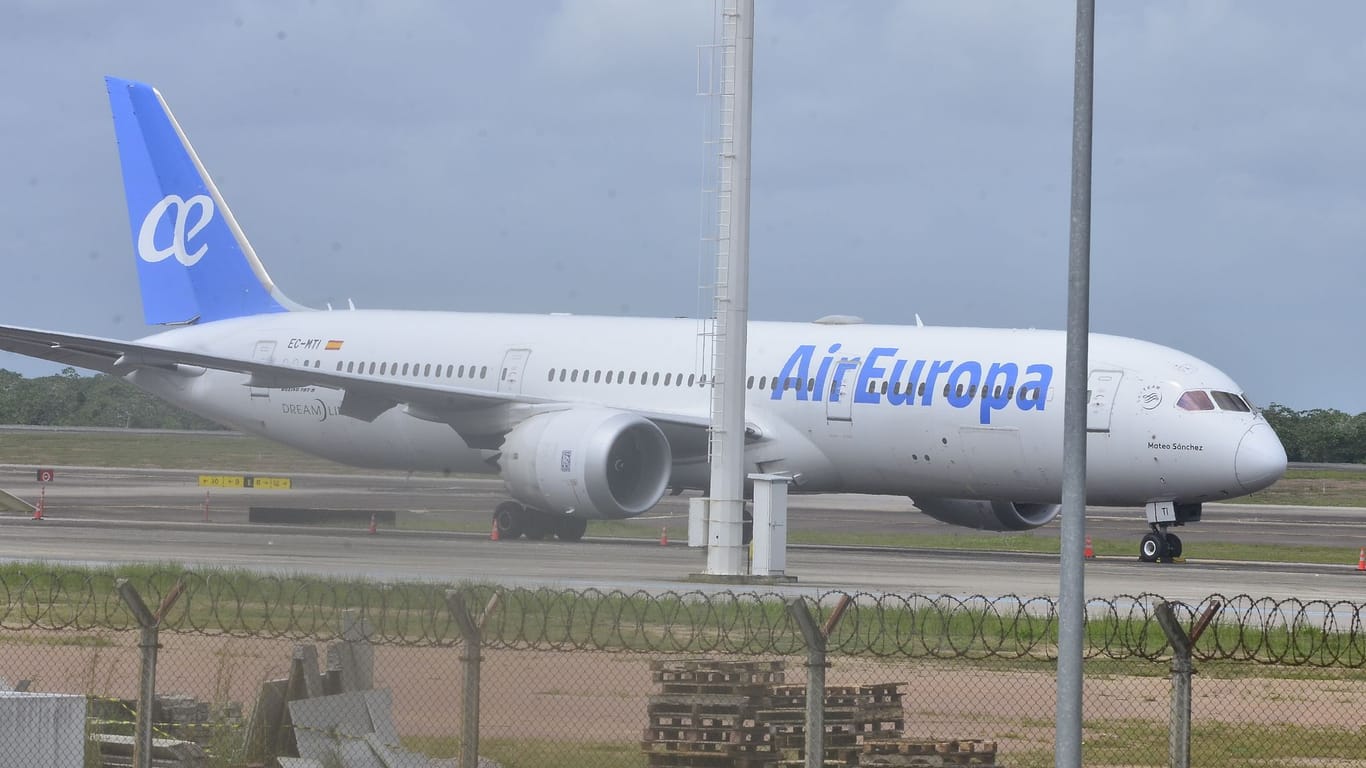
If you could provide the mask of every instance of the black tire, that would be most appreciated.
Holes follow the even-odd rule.
[[[500,540],[507,539],[515,539],[522,536],[526,512],[522,505],[514,501],[504,501],[497,506],[493,514],[493,523],[497,528]]]
[[[1183,550],[1182,542],[1180,538],[1172,533],[1166,536],[1168,549],[1167,556],[1173,559],[1181,557]]]
[[[525,509],[523,517],[523,535],[529,540],[542,540],[551,536],[557,521],[545,513],[538,510]]]
[[[581,540],[586,531],[588,520],[571,516],[562,516],[557,521],[555,532],[556,537],[562,541],[577,541]]]
[[[1149,533],[1142,538],[1140,546],[1140,560],[1144,562],[1157,562],[1167,556],[1167,548],[1162,538],[1153,533]]]

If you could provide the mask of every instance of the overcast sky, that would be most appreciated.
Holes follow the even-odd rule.
[[[92,0],[10,0],[0,10],[0,70],[7,74],[0,129],[0,322],[126,338],[145,334],[103,74],[146,80],[159,87],[277,282],[301,303],[454,310],[697,315],[705,105],[697,95],[697,46],[713,39],[712,0],[568,0],[564,2],[99,2]],[[756,17],[751,306],[754,319],[802,320],[841,312],[883,322],[1054,328],[1065,324],[1075,3],[1070,0],[823,3],[759,0]],[[1101,1],[1097,32],[1092,330],[1148,339],[1193,353],[1228,372],[1257,402],[1366,411],[1362,294],[1366,272],[1366,7],[1356,2]],[[0,366],[38,376],[56,368],[0,352]]]

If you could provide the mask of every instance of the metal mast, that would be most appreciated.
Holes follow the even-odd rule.
[[[748,262],[754,8],[754,0],[725,0],[722,9],[719,176],[718,185],[718,226],[713,339],[710,437],[709,441],[710,483],[707,574],[725,576],[746,574],[747,566],[743,542],[745,415],[745,389],[748,306]]]

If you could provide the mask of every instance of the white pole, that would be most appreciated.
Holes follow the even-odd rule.
[[[744,575],[747,567],[743,542],[745,401],[747,331],[750,162],[754,20],[754,0],[737,0],[735,11],[723,10],[723,14],[734,13],[734,24],[722,24],[728,29],[734,29],[734,44],[723,47],[722,121],[728,112],[731,116],[730,140],[725,142],[726,128],[723,124],[721,187],[730,186],[729,217],[719,225],[728,229],[728,236],[720,238],[729,245],[719,254],[713,384],[712,421],[707,575]]]

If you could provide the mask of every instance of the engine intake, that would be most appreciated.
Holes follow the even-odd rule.
[[[661,429],[648,419],[625,412],[599,408],[576,408],[535,416],[524,421],[506,435],[501,448],[500,464],[510,495],[529,507],[552,513],[573,513],[579,517],[594,519],[616,519],[637,516],[657,504],[667,488],[672,466],[671,448]]]
[[[913,503],[925,514],[937,520],[954,525],[990,531],[1017,531],[1033,529],[1045,525],[1057,517],[1062,506],[1055,504],[1023,503],[983,500],[931,498],[914,498]]]

